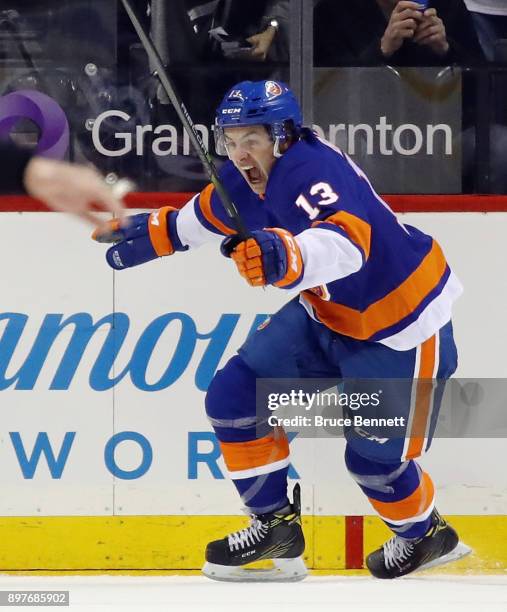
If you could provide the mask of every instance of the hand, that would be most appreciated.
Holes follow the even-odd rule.
[[[172,222],[171,215],[176,214],[176,209],[168,206],[151,213],[143,213],[128,217],[122,222],[115,219],[99,226],[92,234],[92,238],[98,242],[105,243],[117,243],[106,252],[106,260],[113,269],[120,270],[138,265],[162,256],[172,255],[176,249],[175,245],[176,241]]]
[[[273,41],[276,34],[276,28],[272,26],[268,26],[264,31],[247,38],[247,41],[252,45],[252,49],[249,53],[251,58],[258,61],[265,61]]]
[[[123,205],[121,200],[106,183],[100,173],[92,167],[52,160],[36,156],[29,161],[24,174],[24,182],[26,190],[31,196],[41,200],[49,207],[54,210],[68,212],[84,219],[93,224],[97,224],[101,222],[99,215],[91,210],[94,204],[113,214],[119,218],[123,218]]]
[[[395,53],[402,45],[405,41],[413,38],[419,23],[422,21],[423,17],[421,11],[422,6],[415,2],[402,0],[395,5],[387,27],[381,41],[381,50],[384,57],[389,57]]]
[[[268,284],[272,284],[278,287],[291,288],[299,282],[303,274],[303,261],[301,252],[292,234],[284,229],[276,228],[269,228],[265,230],[252,232],[252,237],[238,243],[238,237],[233,235],[226,238],[223,242],[221,248],[223,254],[233,259],[237,266],[240,273],[251,286],[264,286]]]
[[[423,19],[419,24],[413,39],[415,43],[428,46],[438,55],[445,55],[449,49],[449,44],[447,39],[445,26],[441,18],[438,17],[436,9],[430,8],[423,13]]]

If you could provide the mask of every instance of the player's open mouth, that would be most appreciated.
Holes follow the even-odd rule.
[[[246,174],[249,182],[253,185],[260,184],[262,181],[262,175],[260,171],[257,167],[254,166],[246,168],[243,168],[243,170]]]

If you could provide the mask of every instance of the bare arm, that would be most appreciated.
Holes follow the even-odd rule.
[[[99,224],[101,221],[97,213],[91,209],[94,204],[118,217],[123,217],[123,205],[121,201],[121,194],[116,194],[105,182],[101,174],[94,168],[82,165],[77,165],[59,161],[51,160],[35,156],[28,163],[23,176],[24,186],[28,194],[42,201],[53,210],[71,213],[93,224]]]

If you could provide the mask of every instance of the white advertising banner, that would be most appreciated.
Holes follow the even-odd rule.
[[[68,515],[237,514],[241,504],[231,483],[227,480],[219,448],[204,411],[204,394],[215,371],[231,357],[251,331],[289,299],[286,293],[273,289],[250,289],[214,245],[113,274],[104,261],[104,246],[91,242],[86,226],[57,213],[3,213],[0,249],[3,287],[0,314],[0,455],[1,477],[0,516]],[[507,291],[505,240],[507,215],[422,213],[402,216],[403,220],[431,233],[439,240],[467,291],[456,306],[455,330],[460,356],[459,377],[507,377],[505,310]],[[441,511],[459,514],[505,514],[507,494],[500,458],[507,453],[506,440],[438,440],[424,462],[438,485]],[[293,464],[289,475],[302,478],[304,511],[320,514],[366,514],[372,512],[345,470],[343,459],[344,440],[295,439],[291,443]]]

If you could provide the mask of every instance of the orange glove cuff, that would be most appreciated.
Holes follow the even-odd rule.
[[[293,235],[288,231],[278,228],[266,228],[266,231],[270,231],[278,235],[285,247],[287,255],[287,271],[284,278],[274,283],[274,286],[282,288],[292,285],[300,279],[303,272],[303,260],[301,251]]]
[[[155,251],[159,257],[173,254],[175,250],[173,245],[169,237],[168,229],[167,225],[168,221],[168,215],[178,210],[170,206],[165,206],[150,214],[148,221],[148,229],[151,242]]]

